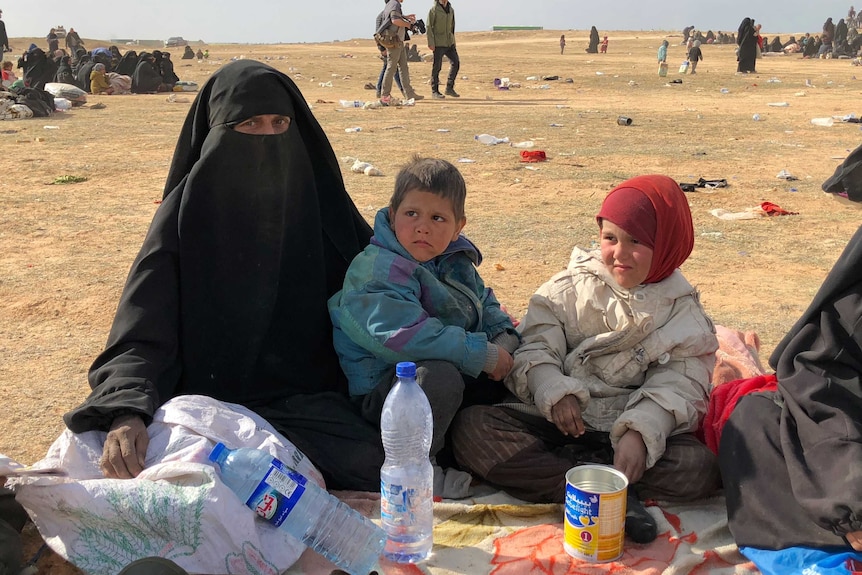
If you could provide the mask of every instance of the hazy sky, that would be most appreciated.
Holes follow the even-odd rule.
[[[89,0],[2,0],[0,7],[10,37],[33,36],[44,37],[52,26],[74,27],[82,37],[97,38],[165,39],[170,36],[182,36],[188,40],[202,40],[212,43],[272,43],[311,42],[368,38],[372,35],[374,18],[383,7],[383,1],[361,0],[197,0],[95,1]],[[493,25],[533,25],[555,30],[586,30],[593,24],[600,30],[679,30],[688,24],[704,30],[736,30],[741,20],[748,15],[763,24],[763,33],[819,32],[827,16],[835,21],[846,16],[850,3],[843,0],[455,0],[457,31],[489,31]],[[404,0],[403,11],[426,19],[432,0]]]

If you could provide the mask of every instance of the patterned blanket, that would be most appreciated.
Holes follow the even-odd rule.
[[[384,562],[381,575],[451,575],[458,574],[481,575],[596,575],[600,574],[655,575],[727,575],[757,574],[757,568],[739,553],[728,530],[723,496],[690,504],[648,504],[647,508],[659,524],[659,536],[652,544],[638,545],[626,539],[623,556],[617,561],[606,563],[592,563],[570,557],[563,549],[563,510],[561,505],[552,504],[542,505],[525,503],[500,492],[480,487],[478,495],[466,500],[445,500],[435,504],[434,544],[431,558],[418,565],[400,565]],[[311,551],[306,551],[297,563],[286,571],[286,575],[329,575],[336,567]],[[341,492],[338,496],[371,518],[379,519],[379,498],[373,493]]]

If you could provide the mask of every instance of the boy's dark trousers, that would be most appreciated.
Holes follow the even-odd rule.
[[[23,568],[23,544],[21,538],[21,531],[28,518],[26,511],[16,500],[12,491],[4,487],[0,487],[0,575],[16,575]]]

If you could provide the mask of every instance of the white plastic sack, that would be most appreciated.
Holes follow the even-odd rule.
[[[284,532],[260,520],[218,478],[216,468],[207,460],[212,447],[219,441],[232,448],[240,446],[262,448],[322,486],[322,476],[302,454],[262,418],[242,406],[224,403],[204,396],[183,396],[174,398],[157,411],[148,430],[150,439],[145,469],[137,479],[127,480],[104,479],[98,465],[106,432],[94,432],[75,435],[67,430],[51,446],[46,457],[32,467],[60,467],[68,471],[69,478],[30,478],[10,479],[10,483],[48,545],[57,553],[90,575],[114,575],[133,560],[149,556],[161,556],[172,560],[191,573],[226,574],[253,573],[280,574],[297,560],[306,547]]]
[[[49,92],[52,96],[65,98],[74,103],[81,104],[87,102],[87,92],[80,88],[71,84],[50,82],[45,84],[45,91]]]

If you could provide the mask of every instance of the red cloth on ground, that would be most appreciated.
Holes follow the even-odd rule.
[[[707,412],[701,427],[698,431],[697,435],[713,452],[717,454],[723,428],[739,400],[746,395],[756,392],[777,390],[777,377],[773,374],[732,381],[715,387],[711,392]]]
[[[776,204],[769,202],[762,202],[760,206],[763,211],[769,216],[782,215],[798,215],[798,212],[793,212],[785,210]]]
[[[532,163],[546,161],[546,152],[539,150],[530,151],[526,150],[520,151],[521,158],[521,162],[527,162]]]

